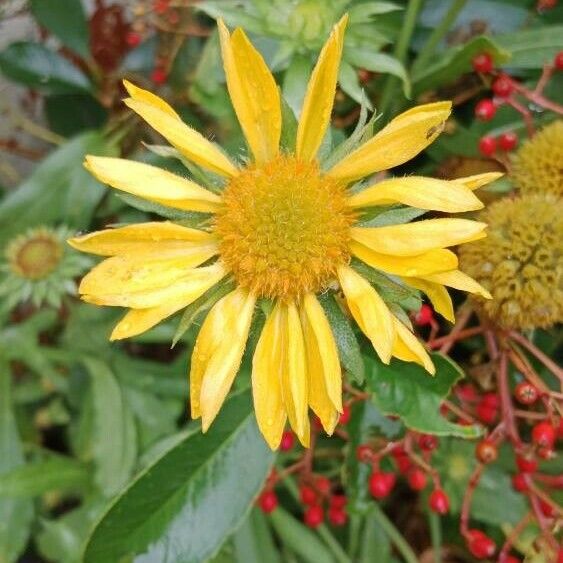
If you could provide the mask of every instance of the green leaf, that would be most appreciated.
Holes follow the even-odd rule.
[[[280,140],[280,147],[290,153],[295,151],[298,124],[297,119],[293,110],[283,96],[281,96],[282,129]]]
[[[271,531],[264,514],[258,508],[253,508],[246,520],[233,536],[233,544],[236,555],[236,561],[243,563],[281,563],[279,553],[274,543]]]
[[[45,113],[50,127],[53,131],[62,136],[67,137],[79,134],[89,129],[97,129],[102,127],[107,120],[108,114],[101,104],[92,96],[88,94],[64,94],[60,95],[45,96]]]
[[[451,83],[464,74],[472,70],[471,62],[474,56],[482,52],[489,52],[497,66],[507,62],[510,58],[510,52],[502,48],[494,41],[487,37],[479,36],[463,44],[448,49],[437,58],[435,63],[423,68],[415,69],[411,77],[413,85],[414,95]]]
[[[89,42],[89,31],[85,14],[83,9],[81,0],[30,0],[30,5],[33,15],[40,25],[44,26],[49,31],[60,39],[63,44],[85,58],[90,57]]]
[[[302,560],[308,563],[332,563],[336,560],[320,540],[317,535],[300,522],[292,515],[279,506],[270,514],[270,520],[277,534],[283,542],[297,554],[299,555]]]
[[[357,73],[354,67],[350,63],[343,59],[340,66],[338,81],[340,88],[355,101],[360,104],[364,102],[371,111],[373,108],[371,101],[364,96],[364,91],[359,81]]]
[[[164,563],[199,563],[211,557],[244,518],[270,470],[274,455],[268,448],[260,434],[255,421],[250,392],[246,391],[230,398],[222,408],[221,413],[206,435],[198,432],[189,435],[138,476],[124,493],[119,496],[93,531],[85,550],[84,563],[104,563],[142,555],[142,559]]]
[[[417,364],[393,360],[389,366],[383,364],[371,356],[364,356],[367,366],[366,376],[368,387],[373,394],[373,401],[384,414],[398,415],[408,427],[416,431],[444,436],[448,435],[466,438],[477,438],[483,433],[479,426],[463,426],[449,422],[440,413],[440,405],[448,395],[453,385],[464,376],[460,368],[451,360],[439,354],[431,354],[436,370],[436,375],[432,376]]]
[[[528,29],[502,35],[496,36],[495,40],[498,45],[511,52],[512,55],[507,66],[518,69],[531,69],[542,68],[544,64],[551,62],[562,47],[563,25],[555,26],[544,26],[532,29]]]
[[[283,97],[295,115],[300,114],[307,86],[312,70],[312,64],[309,57],[297,55],[293,57],[289,66],[285,71],[283,83]]]
[[[349,18],[349,26],[365,23],[369,23],[375,15],[379,15],[399,10],[403,10],[403,7],[393,2],[381,1],[372,1],[370,2],[364,2],[353,6],[348,10]]]
[[[357,225],[364,227],[376,227],[400,224],[408,223],[414,219],[419,217],[428,212],[428,210],[420,209],[412,207],[400,207],[396,208],[382,207],[378,207],[375,216],[371,215],[370,219],[365,219],[361,218]]]
[[[33,505],[29,499],[16,499],[0,498],[0,562],[5,563],[15,562],[26,546],[33,517]],[[11,375],[8,362],[0,357],[0,483],[6,473],[23,466],[24,462],[21,442],[11,404]]]
[[[69,61],[57,53],[38,43],[22,42],[17,42],[10,45],[0,53],[0,71],[11,80],[29,87],[53,94],[64,94],[78,92],[88,92],[92,90],[92,85],[87,77],[75,66]]]
[[[109,496],[116,493],[127,481],[131,474],[136,460],[137,440],[132,412],[126,402],[121,389],[112,372],[106,364],[97,359],[85,357],[82,362],[91,375],[91,389],[93,405],[93,453],[96,464],[94,479],[98,486]]]
[[[83,167],[84,154],[94,154],[104,156],[112,156],[117,154],[116,146],[106,141],[101,133],[92,131],[74,138],[57,149],[38,165],[30,176],[14,191],[5,197],[0,203],[0,248],[11,237],[29,227],[62,221],[71,227],[83,228],[89,225],[95,207],[105,192],[105,188],[98,182]]]
[[[0,496],[11,497],[33,497],[49,491],[75,491],[86,488],[90,483],[90,470],[87,465],[72,458],[54,454],[44,461],[26,464],[4,474],[0,480]]]
[[[333,295],[326,293],[319,296],[319,301],[323,308],[331,327],[338,349],[342,364],[356,382],[361,383],[364,381],[365,373],[364,363],[359,344],[349,321],[337,303]]]

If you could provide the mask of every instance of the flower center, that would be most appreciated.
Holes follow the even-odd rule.
[[[22,277],[33,280],[39,279],[46,276],[55,269],[62,257],[62,248],[60,243],[55,236],[47,232],[38,232],[28,237],[24,237],[15,241],[7,251],[10,266],[13,272]]]
[[[337,267],[349,261],[350,226],[354,221],[354,214],[346,205],[347,196],[345,186],[321,175],[317,163],[300,161],[291,156],[280,156],[263,166],[251,166],[232,179],[225,189],[223,197],[224,206],[216,215],[214,230],[220,240],[220,257],[232,272],[239,285],[263,297],[289,299],[324,289],[335,275]]]

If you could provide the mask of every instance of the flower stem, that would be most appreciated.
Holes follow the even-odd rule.
[[[442,530],[440,516],[432,511],[428,511],[431,539],[433,551],[434,559],[434,563],[442,563]]]
[[[372,505],[369,514],[373,516],[376,521],[389,537],[392,542],[405,561],[407,563],[417,563],[418,559],[415,553],[395,526],[383,511],[377,503]]]

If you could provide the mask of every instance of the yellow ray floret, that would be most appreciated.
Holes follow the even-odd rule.
[[[490,293],[482,285],[466,274],[458,270],[450,271],[432,274],[425,276],[427,280],[460,290],[479,295],[487,299],[491,299],[492,297]]]
[[[246,139],[257,163],[266,163],[278,154],[282,122],[279,90],[271,73],[259,52],[252,45],[242,29],[238,28],[231,36],[221,19],[218,23],[222,55],[229,94]]]
[[[455,322],[455,315],[452,301],[450,296],[443,285],[420,278],[413,277],[409,278],[407,277],[402,279],[406,282],[405,283],[425,293],[435,310],[446,319],[451,322]]]
[[[393,316],[393,321],[396,332],[396,338],[393,345],[393,356],[394,356],[404,361],[417,363],[423,366],[431,375],[435,375],[435,367],[430,357],[424,347],[417,338],[403,323]]]
[[[344,34],[348,19],[348,15],[344,15],[334,28],[328,40],[322,50],[308,85],[298,126],[296,144],[296,152],[298,159],[306,161],[314,159],[321,144],[324,136],[329,126],[334,99],[344,40]]]
[[[489,172],[456,179],[451,181],[457,183],[462,184],[466,187],[471,190],[475,190],[480,188],[488,184],[497,180],[503,176],[503,173],[497,172]]]

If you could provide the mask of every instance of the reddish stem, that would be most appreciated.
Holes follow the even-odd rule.
[[[535,128],[531,112],[525,107],[513,98],[507,98],[504,102],[512,107],[522,115],[527,131],[529,137],[533,137],[535,133]]]
[[[484,464],[478,464],[471,475],[469,479],[468,485],[465,491],[462,503],[460,522],[460,532],[462,536],[467,537],[469,527],[468,527],[472,497],[482,475],[484,468]]]
[[[458,320],[449,335],[449,339],[445,342],[439,350],[442,354],[447,354],[452,347],[458,334],[463,330],[469,321],[473,311],[470,306],[466,306],[466,307],[460,314]]]
[[[525,337],[517,332],[514,331],[509,334],[510,338],[522,346],[528,351],[549,370],[563,383],[563,369],[561,368],[543,352]]]
[[[514,446],[519,447],[521,443],[516,426],[514,412],[510,394],[510,390],[508,382],[508,357],[507,352],[503,350],[500,355],[499,362],[499,366],[497,376],[497,383],[500,396],[503,421],[504,422],[507,436]]]
[[[532,519],[532,513],[528,512],[514,528],[508,536],[501,549],[499,553],[498,561],[502,561],[507,556],[514,542],[526,527]]]
[[[480,334],[485,330],[483,326],[474,327],[465,329],[460,331],[456,334],[452,335],[452,333],[449,334],[436,339],[430,339],[428,342],[428,346],[432,349],[437,349],[449,342],[457,342],[464,339]]]

